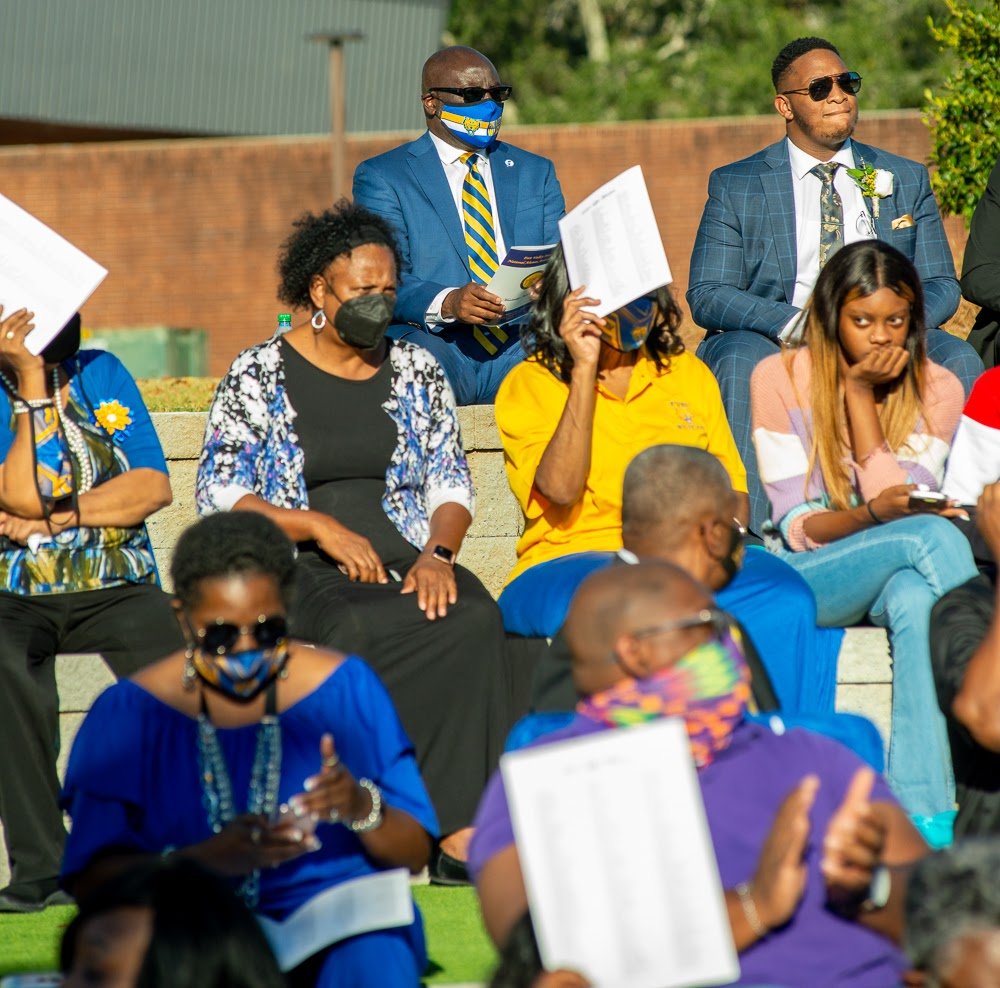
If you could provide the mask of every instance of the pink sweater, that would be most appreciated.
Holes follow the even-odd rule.
[[[794,354],[790,375],[783,354],[776,354],[760,362],[752,374],[751,387],[753,434],[761,480],[771,503],[773,522],[779,527],[787,545],[796,552],[819,545],[805,535],[802,524],[810,514],[831,510],[829,498],[817,461],[807,482],[812,433],[811,388],[811,355],[805,347]],[[886,487],[908,483],[924,484],[935,490],[940,488],[948,453],[962,410],[964,395],[960,381],[947,369],[927,361],[923,396],[925,414],[902,446],[893,452],[886,444],[859,463],[846,456],[853,489],[852,504],[861,504],[880,494]]]

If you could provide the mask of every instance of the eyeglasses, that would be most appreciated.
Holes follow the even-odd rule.
[[[845,94],[854,95],[860,91],[862,78],[857,72],[851,71],[835,75],[826,76],[811,80],[806,88],[784,91],[780,95],[801,94],[807,94],[813,102],[818,102],[824,100],[831,94],[834,82]]]
[[[630,633],[631,637],[638,639],[650,637],[674,631],[710,626],[715,636],[720,636],[732,625],[732,618],[728,613],[716,608],[705,608],[695,614],[669,622],[636,630]]]
[[[437,92],[443,92],[460,97],[464,103],[471,104],[480,102],[487,98],[502,103],[509,99],[512,95],[513,88],[509,85],[499,85],[491,87],[465,87],[461,88],[439,87],[430,87],[425,97]]]
[[[255,639],[258,647],[265,649],[273,649],[288,637],[287,619],[281,615],[268,616],[260,615],[255,624],[240,626],[219,620],[197,632],[197,637],[202,648],[206,652],[221,656],[229,653],[242,636],[249,635]]]

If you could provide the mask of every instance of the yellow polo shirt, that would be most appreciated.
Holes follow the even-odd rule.
[[[668,368],[659,370],[643,349],[632,373],[627,394],[623,401],[597,383],[598,397],[595,407],[590,468],[582,496],[573,506],[562,507],[550,504],[534,487],[535,474],[565,406],[570,388],[536,360],[530,359],[513,368],[500,386],[494,409],[502,440],[509,483],[525,515],[525,529],[517,547],[518,560],[509,577],[508,583],[536,564],[572,553],[596,550],[615,551],[621,548],[621,510],[623,478],[628,465],[637,454],[655,444],[668,443],[698,447],[715,455],[725,467],[736,491],[747,492],[746,474],[725,415],[717,382],[705,364],[688,352],[671,358]]]

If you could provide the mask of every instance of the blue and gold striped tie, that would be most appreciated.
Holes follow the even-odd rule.
[[[469,168],[462,186],[462,212],[465,238],[468,249],[469,264],[473,280],[480,284],[487,285],[499,267],[492,208],[488,190],[477,164],[477,152],[467,152],[459,159]],[[482,327],[475,327],[472,334],[491,356],[499,350],[487,337]],[[497,327],[486,327],[502,342],[506,342],[508,335]]]

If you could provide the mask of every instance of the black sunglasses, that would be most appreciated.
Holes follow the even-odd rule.
[[[259,648],[273,649],[289,636],[286,617],[280,615],[270,616],[260,615],[254,625],[240,626],[219,620],[197,632],[197,637],[204,652],[221,656],[230,652],[240,638],[245,635],[253,636]]]
[[[801,94],[807,94],[813,102],[818,102],[824,100],[830,95],[835,82],[844,93],[856,95],[861,90],[862,77],[856,72],[850,71],[835,75],[826,76],[811,80],[806,88],[784,91],[780,95]]]
[[[461,88],[439,87],[430,87],[425,96],[438,92],[443,92],[460,97],[464,103],[471,104],[480,102],[487,98],[499,102],[504,102],[512,96],[512,85],[500,85],[491,87],[465,87]]]

